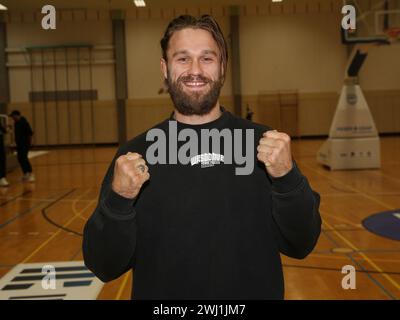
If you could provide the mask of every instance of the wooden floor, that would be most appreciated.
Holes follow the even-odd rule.
[[[374,235],[361,226],[362,219],[376,212],[400,208],[400,137],[387,137],[382,139],[382,170],[341,171],[330,172],[317,164],[315,158],[316,152],[323,140],[302,140],[293,142],[293,152],[301,170],[309,179],[313,188],[321,194],[321,212],[323,219],[323,230],[318,245],[312,254],[304,260],[300,261],[283,257],[286,293],[286,299],[400,299],[400,242],[391,240]],[[37,182],[31,185],[19,182],[20,174],[19,169],[8,175],[12,187],[0,189],[0,277],[7,273],[13,266],[20,263],[82,260],[81,244],[82,238],[80,234],[86,220],[91,214],[96,204],[100,182],[116,148],[88,148],[82,149],[56,150],[32,160]],[[131,272],[114,281],[106,284],[98,298],[103,299],[130,299]],[[353,265],[357,271],[357,290],[343,290],[341,286],[342,275],[341,268],[345,265]],[[61,229],[51,224],[44,218],[43,213],[47,214],[52,220],[66,229]]]

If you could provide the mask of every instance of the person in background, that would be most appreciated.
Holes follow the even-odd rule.
[[[29,123],[21,114],[17,109],[11,112],[10,116],[14,121],[14,125],[15,141],[17,149],[17,154],[18,160],[24,175],[23,176],[22,181],[34,182],[35,180],[34,174],[32,172],[32,168],[28,158],[28,153],[31,146],[32,140],[33,132]]]
[[[249,107],[247,104],[247,109],[246,118],[247,120],[252,121],[254,113]]]
[[[9,183],[6,178],[6,152],[4,142],[6,132],[7,134],[7,130],[0,122],[0,187],[8,187]]]

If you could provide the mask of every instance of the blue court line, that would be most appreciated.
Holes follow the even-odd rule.
[[[87,267],[82,265],[82,266],[61,267],[55,267],[55,272],[75,271],[88,271],[88,269]],[[28,269],[23,269],[20,273],[20,274],[33,273],[37,273],[42,274],[42,269],[40,268],[26,268]]]
[[[85,273],[81,273],[63,274],[57,274],[56,277],[58,279],[70,279],[89,278],[94,278],[95,276],[93,273],[89,272]],[[17,276],[12,279],[11,282],[26,281],[39,281],[43,279],[47,275],[40,275],[36,276]]]
[[[66,294],[60,294],[58,295],[46,295],[28,296],[18,296],[10,297],[9,300],[29,299],[40,298],[61,298],[66,296]]]
[[[391,292],[384,287],[379,281],[372,277],[370,273],[350,255],[349,254],[345,254],[348,258],[362,270],[363,270],[367,277],[374,283],[387,295],[393,300],[397,300],[397,298],[391,294]],[[339,243],[323,231],[322,232],[336,247],[340,247]]]
[[[1,224],[0,225],[0,229],[4,228],[5,227],[17,219],[29,213],[33,210],[42,205],[46,203],[47,202],[43,201],[21,212],[16,213],[14,216],[5,222]]]
[[[89,286],[92,282],[92,280],[88,280],[90,281],[74,281],[64,282],[63,286],[66,287],[74,287]]]
[[[5,222],[1,224],[0,225],[0,229],[4,228],[5,227],[17,219],[29,213],[33,210],[48,202],[47,199],[46,201],[42,201],[35,205],[21,212],[19,212],[16,214],[11,218]],[[62,198],[76,190],[77,189],[72,189],[65,194],[55,200],[57,201]]]
[[[9,284],[5,286],[1,289],[2,291],[13,290],[25,290],[30,288],[34,283],[28,283],[26,284]]]
[[[47,212],[48,209],[55,205],[59,201],[68,195],[70,193],[68,193],[63,196],[55,200],[43,208],[42,208],[41,212],[44,219],[48,222],[54,226],[67,232],[69,232],[81,237],[83,237],[83,234],[63,226],[52,220],[49,216]],[[71,192],[77,190],[76,188],[71,191]]]
[[[31,191],[24,191],[24,192],[11,198],[12,199],[9,199],[1,203],[0,202],[0,207],[4,206],[9,203],[19,198],[20,197],[25,195],[31,193]]]

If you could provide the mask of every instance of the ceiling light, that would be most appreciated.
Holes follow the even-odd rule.
[[[0,4],[0,10],[8,10],[7,7],[3,6],[5,5]]]
[[[136,7],[145,7],[146,5],[145,1],[143,0],[134,0],[134,5],[135,3]]]

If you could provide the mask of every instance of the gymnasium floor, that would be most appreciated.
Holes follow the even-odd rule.
[[[382,170],[342,171],[330,172],[316,164],[315,155],[323,140],[309,140],[293,141],[293,152],[300,168],[309,179],[313,188],[322,195],[321,210],[323,220],[323,230],[318,245],[312,254],[304,260],[300,261],[283,257],[286,292],[286,299],[400,299],[400,242],[377,236],[364,229],[361,224],[362,219],[376,212],[400,208],[400,137],[386,137],[381,139],[382,151]],[[91,214],[96,204],[100,183],[116,148],[88,148],[82,149],[53,150],[49,153],[32,159],[37,181],[34,185],[18,183],[21,174],[18,169],[7,176],[12,185],[8,189],[0,188],[0,278],[4,275],[15,265],[21,263],[82,260],[81,243],[82,239],[80,235],[86,220]],[[120,278],[105,285],[97,299],[130,299],[131,272]],[[353,265],[357,269],[356,290],[344,290],[341,286],[343,275],[340,271],[344,265]]]

